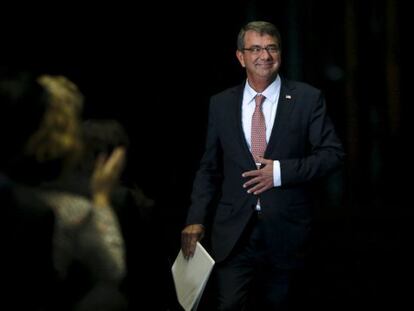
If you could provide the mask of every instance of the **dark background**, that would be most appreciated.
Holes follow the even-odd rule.
[[[116,118],[126,127],[132,142],[125,179],[138,184],[146,194],[157,202],[159,221],[155,230],[161,230],[167,239],[168,251],[172,260],[178,251],[180,233],[188,206],[192,182],[203,148],[209,97],[218,91],[242,82],[244,75],[235,57],[236,39],[240,27],[248,21],[259,19],[274,22],[282,33],[282,73],[285,77],[310,83],[324,91],[329,111],[348,155],[345,168],[322,184],[315,216],[315,244],[308,295],[315,304],[338,310],[342,308],[365,309],[387,305],[396,308],[409,300],[411,259],[408,255],[410,245],[412,210],[410,199],[412,162],[410,157],[412,100],[409,94],[411,27],[408,1],[344,1],[288,0],[281,1],[202,1],[191,4],[140,3],[135,4],[117,3],[88,5],[69,2],[52,5],[33,4],[1,8],[0,72],[24,70],[66,75],[79,86],[85,97],[84,118]]]

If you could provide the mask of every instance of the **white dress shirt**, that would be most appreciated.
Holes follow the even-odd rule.
[[[278,75],[274,82],[271,83],[261,94],[265,96],[266,98],[262,105],[262,110],[264,115],[266,126],[266,141],[268,144],[276,116],[276,114],[280,92],[281,82],[279,75]],[[250,150],[251,150],[251,121],[255,108],[255,97],[258,93],[251,87],[247,81],[244,89],[242,105],[242,124],[245,138]],[[281,186],[280,162],[277,160],[273,160],[273,183],[275,187]]]

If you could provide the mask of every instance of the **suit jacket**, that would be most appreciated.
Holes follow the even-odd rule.
[[[325,101],[320,91],[307,84],[282,79],[279,101],[275,120],[264,158],[280,161],[281,177],[282,186],[269,189],[260,195],[260,199],[267,244],[277,262],[282,266],[291,266],[298,262],[310,232],[312,199],[311,201],[310,182],[317,178],[325,175],[335,169],[342,163],[344,155],[343,149],[326,111]],[[217,262],[224,260],[231,252],[254,212],[257,196],[248,193],[242,186],[246,180],[242,176],[243,172],[256,169],[255,162],[249,150],[241,124],[241,109],[244,84],[223,91],[210,99],[208,130],[204,154],[193,184],[192,200],[187,219],[187,224],[202,224],[211,229],[211,240],[212,254]],[[212,223],[207,223],[210,218]]]

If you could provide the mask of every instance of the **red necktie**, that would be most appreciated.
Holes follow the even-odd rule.
[[[260,167],[260,163],[257,162],[257,156],[262,156],[263,158],[266,148],[267,144],[266,139],[266,127],[264,115],[262,111],[262,105],[266,97],[260,94],[257,94],[255,98],[255,110],[252,117],[251,136],[251,151],[255,159],[258,170]],[[257,204],[255,210],[260,211],[261,210],[260,203],[260,199],[258,199]]]
[[[257,94],[255,98],[256,107],[252,117],[251,132],[251,151],[256,161],[256,156],[262,156],[263,158],[267,146],[266,139],[266,127],[264,115],[262,111],[262,105],[266,97],[260,94]]]

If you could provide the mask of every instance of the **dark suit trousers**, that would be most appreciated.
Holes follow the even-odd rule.
[[[217,310],[250,310],[249,305],[253,306],[252,310],[287,310],[287,299],[291,278],[291,271],[278,268],[275,263],[266,246],[264,233],[263,222],[260,214],[255,213],[250,222],[232,253],[226,260],[216,265],[214,276],[215,283],[217,287]]]

